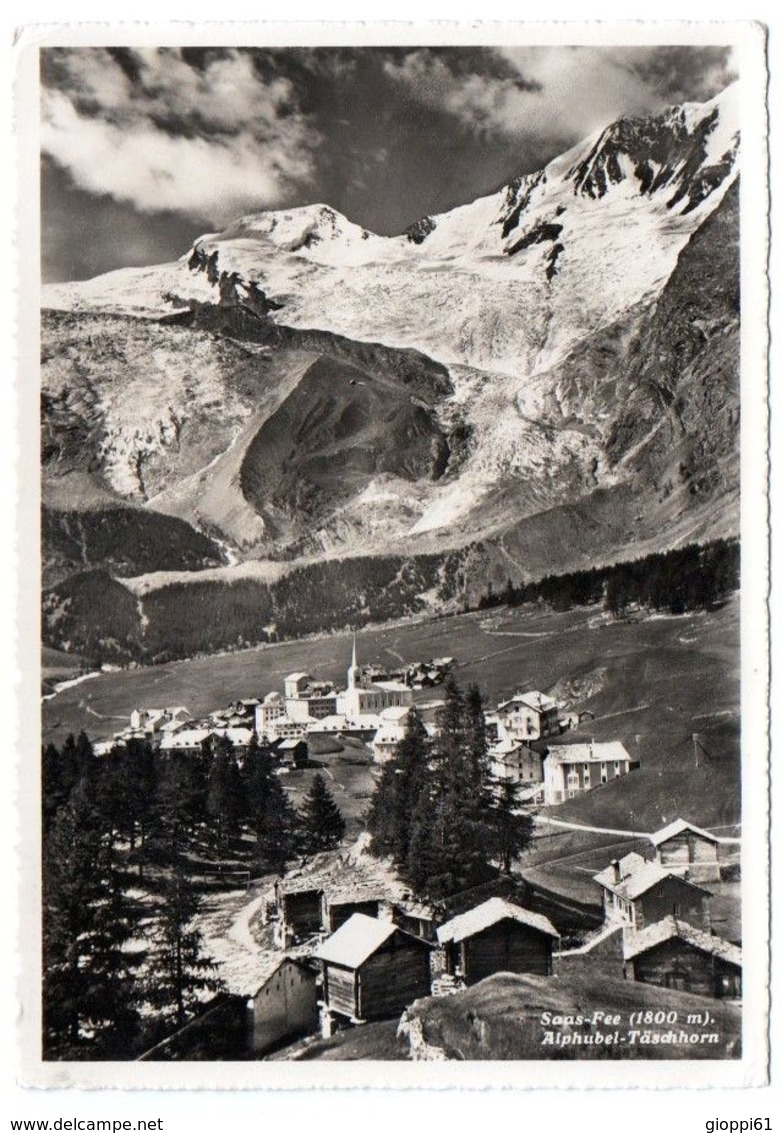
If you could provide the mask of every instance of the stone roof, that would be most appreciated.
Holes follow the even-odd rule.
[[[679,818],[649,836],[654,845],[658,846],[685,831],[689,831],[713,843],[717,844],[720,839],[708,831],[698,827],[691,823]]]
[[[624,944],[624,959],[631,959],[655,947],[672,939],[680,939],[701,951],[720,958],[738,966],[742,965],[742,951],[740,947],[722,938],[699,929],[682,920],[670,916],[637,932],[626,934]]]
[[[603,887],[627,900],[633,900],[642,895],[655,885],[669,877],[674,877],[680,882],[704,893],[708,891],[683,878],[669,868],[663,867],[656,861],[648,861],[636,852],[632,852],[619,860],[619,880],[616,879],[613,863],[594,876],[593,880]]]
[[[342,926],[316,949],[314,955],[321,960],[354,969],[359,967],[385,943],[399,929],[393,922],[370,917],[361,913],[354,913]]]
[[[552,937],[558,938],[559,934],[546,917],[498,897],[492,897],[476,907],[451,919],[437,930],[438,939],[441,943],[452,942],[456,943],[481,932],[504,920],[511,919]]]

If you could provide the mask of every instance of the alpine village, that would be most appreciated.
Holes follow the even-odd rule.
[[[237,700],[195,719],[186,706],[135,706],[124,728],[94,744],[84,732],[44,749],[45,1053],[48,1058],[112,1058],[164,1059],[733,1057],[740,1053],[741,948],[738,933],[738,838],[710,831],[677,814],[656,830],[612,829],[557,820],[557,807],[641,772],[643,744],[593,738],[594,716],[534,689],[521,689],[490,706],[476,684],[460,687],[457,659],[445,655],[388,670],[361,661],[355,634],[344,687],[299,670],[284,677],[283,688]],[[561,854],[566,883],[536,866],[537,848],[589,830],[587,851]],[[617,1005],[654,1025],[619,1035]],[[694,766],[711,758],[700,736],[692,735]]]

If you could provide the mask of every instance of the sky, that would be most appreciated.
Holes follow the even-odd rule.
[[[673,103],[706,100],[736,78],[730,47],[437,47],[265,48],[50,48],[41,51],[42,274],[45,282],[88,278],[113,268],[167,262],[183,254],[197,235],[220,229],[242,214],[324,201],[371,231],[395,235],[421,216],[443,211],[493,191],[517,175],[536,170],[577,141],[620,116],[653,113]]]

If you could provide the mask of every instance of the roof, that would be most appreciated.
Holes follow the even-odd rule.
[[[387,707],[381,711],[380,716],[382,721],[389,721],[398,722],[404,720],[409,714],[411,706],[399,705]]]
[[[269,971],[265,972],[261,978],[263,980],[251,997],[256,998],[266,985],[276,974],[281,968],[287,965],[292,965],[312,976],[313,980],[317,977],[316,969],[308,963],[305,957],[293,956],[285,956]]]
[[[354,913],[342,926],[316,949],[315,956],[324,961],[355,969],[361,966],[396,932],[400,931],[393,922],[370,917],[361,913]]]
[[[392,680],[379,680],[372,682],[372,687],[381,689],[385,691],[395,692],[409,692],[409,686],[401,682]]]
[[[499,705],[499,709],[501,709],[515,703],[520,703],[530,708],[540,711],[550,710],[557,707],[557,702],[552,698],[537,690],[533,690],[528,692],[515,694],[510,698]]]
[[[523,746],[521,742],[509,738],[505,738],[489,748],[488,755],[492,758],[497,758],[509,755],[521,750]]]
[[[283,699],[281,694],[277,690],[268,692],[263,700],[263,704],[268,705],[273,704],[277,705],[281,703]]]
[[[655,885],[669,877],[704,893],[708,891],[683,878],[671,869],[663,867],[656,861],[648,861],[636,852],[632,852],[619,860],[620,881],[616,882],[613,863],[594,876],[594,880],[600,885],[627,900],[633,900],[642,895]]]
[[[481,932],[506,919],[511,919],[552,937],[556,938],[560,935],[546,917],[498,897],[492,897],[480,905],[453,918],[440,927],[437,932],[438,939],[441,943],[452,942],[456,943]]]
[[[287,675],[284,679],[286,681],[292,681],[309,680],[309,674],[303,671],[299,671]]]
[[[550,750],[548,754],[549,762],[605,762],[630,761],[631,757],[620,740],[606,742],[560,744]]]
[[[693,824],[682,819],[677,819],[666,826],[650,835],[650,839],[656,847],[673,837],[687,830],[715,844],[719,842],[719,839],[708,831],[698,827]]]
[[[706,932],[671,916],[659,921],[636,933],[627,934],[624,945],[624,959],[631,959],[669,940],[679,938],[699,950],[722,959],[740,967],[742,963],[742,951],[740,947],[720,937]]]

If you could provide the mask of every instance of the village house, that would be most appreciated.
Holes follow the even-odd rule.
[[[651,841],[655,849],[657,861],[665,868],[680,875],[689,880],[700,883],[720,881],[720,869],[718,853],[719,839],[707,831],[681,819],[678,819],[651,835]]]
[[[544,800],[546,805],[554,805],[570,799],[628,773],[636,766],[621,741],[596,742],[590,738],[582,742],[575,742],[535,744],[535,748],[544,755],[543,767]]]
[[[678,918],[670,916],[650,925],[641,931],[626,933],[624,944],[625,974],[628,979],[705,996],[732,999],[740,998],[742,993],[742,953],[739,947],[724,939],[696,927]]]
[[[303,739],[284,739],[273,741],[270,745],[270,749],[273,755],[278,758],[282,766],[291,769],[305,767],[309,759],[309,746]]]
[[[561,730],[559,723],[559,709],[557,701],[536,690],[523,693],[518,693],[498,706],[497,715],[510,737],[519,740],[527,740],[538,739],[559,734]]]
[[[315,956],[321,961],[323,977],[323,1031],[327,1036],[331,1031],[334,1015],[355,1023],[396,1017],[417,998],[429,995],[431,986],[430,959],[431,946],[419,937],[403,931],[393,921],[376,919],[357,911],[316,949]]]
[[[500,739],[489,750],[490,772],[499,783],[508,781],[525,786],[543,783],[543,755],[529,746],[511,738]]]
[[[295,944],[319,934],[322,927],[323,893],[322,884],[306,876],[275,882],[273,903],[267,904],[263,911],[265,922],[272,921],[274,942],[277,947],[288,948]]]
[[[301,959],[286,957],[278,963],[247,1002],[247,1043],[249,1051],[258,1056],[286,1042],[317,1032],[319,1015],[318,1010],[317,972],[314,966]]]
[[[270,691],[255,708],[255,729],[259,737],[269,735],[271,725],[277,720],[286,716],[285,705],[282,695],[276,691]]]
[[[710,920],[708,901],[710,892],[663,867],[656,861],[649,861],[637,853],[633,852],[620,859],[612,861],[609,866],[594,876],[594,881],[601,887],[604,915],[607,923],[624,922],[638,930],[671,916],[705,928],[709,928]]]
[[[445,946],[446,972],[472,985],[497,972],[551,974],[553,948],[559,934],[547,918],[499,897],[492,897],[476,907],[453,918],[437,929],[438,941]]]
[[[134,708],[130,715],[130,732],[151,735],[159,731],[167,724],[173,724],[177,726],[182,726],[190,719],[191,714],[187,708],[182,706],[147,709]]]
[[[165,752],[192,755],[200,754],[206,741],[213,745],[218,738],[228,740],[232,745],[235,753],[240,757],[246,754],[253,734],[252,730],[247,726],[237,727],[207,727],[187,728],[164,735],[160,742],[160,751]]]

